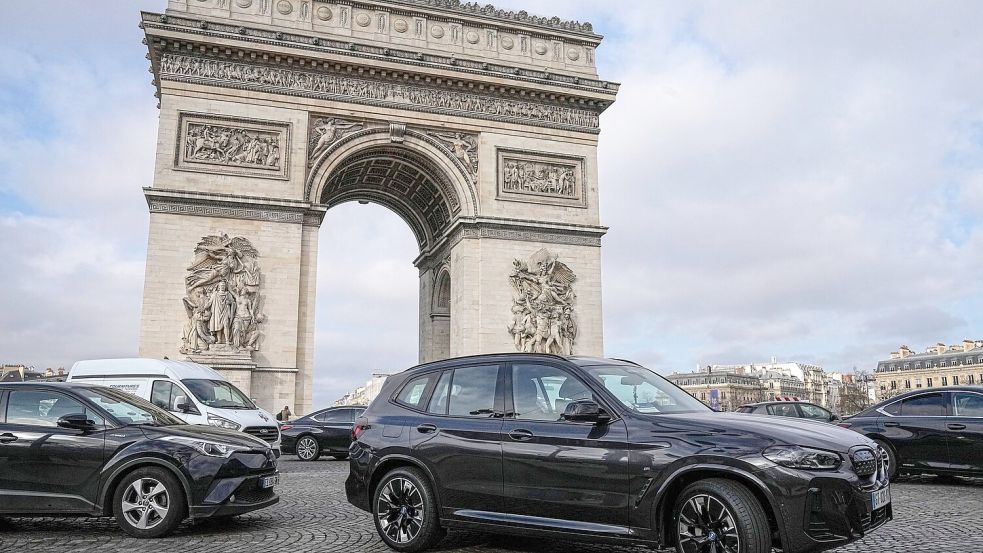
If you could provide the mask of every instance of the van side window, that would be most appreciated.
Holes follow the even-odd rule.
[[[176,407],[173,402],[177,395],[181,395],[179,389],[174,386],[171,381],[157,380],[153,382],[151,393],[151,402],[155,405],[163,409],[170,411],[176,411]]]

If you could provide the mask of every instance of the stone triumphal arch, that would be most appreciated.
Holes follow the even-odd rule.
[[[618,86],[598,79],[594,53],[601,40],[589,24],[535,16],[449,0],[170,0],[165,14],[143,13],[142,22],[161,113],[154,185],[144,189],[151,215],[140,345],[141,356],[191,359],[216,367],[266,408],[291,405],[297,413],[310,410],[314,354],[314,296],[319,224],[331,206],[352,201],[381,203],[404,219],[419,243],[420,360],[475,353],[514,350],[586,354],[602,353],[599,213],[596,151],[599,115],[614,101]]]

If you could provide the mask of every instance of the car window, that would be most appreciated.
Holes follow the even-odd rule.
[[[517,364],[512,367],[512,394],[515,419],[525,420],[559,421],[567,406],[573,401],[585,399],[594,400],[594,396],[581,380],[561,369],[552,366],[533,364]]]
[[[972,417],[983,418],[983,395],[974,393],[962,392],[956,392],[952,394],[953,400],[953,416],[966,417]]]
[[[451,380],[453,376],[453,371],[445,371],[441,376],[436,386],[433,394],[429,403],[427,411],[433,414],[447,414],[448,403]]]
[[[798,405],[802,413],[802,417],[808,419],[824,421],[829,421],[831,417],[831,413],[823,408],[815,405],[802,403]]]
[[[396,398],[397,402],[409,407],[419,409],[424,399],[424,394],[431,381],[435,377],[434,373],[429,373],[409,380],[400,391]]]
[[[943,405],[942,394],[928,394],[902,400],[901,405],[901,416],[943,416]]]
[[[465,367],[454,369],[448,403],[448,415],[455,416],[480,417],[492,417],[495,413],[495,402],[499,371],[497,366],[479,366],[475,367]]]
[[[178,386],[169,381],[157,380],[152,384],[151,398],[151,402],[155,405],[163,409],[174,412],[180,411],[177,406],[179,397],[184,397],[187,402],[186,393]]]
[[[799,417],[799,414],[794,404],[788,403],[784,403],[780,404],[772,404],[767,406],[768,415],[790,417]]]
[[[10,392],[7,403],[6,418],[6,424],[14,424],[47,427],[57,427],[57,420],[63,416],[83,414],[98,425],[102,425],[104,421],[100,416],[84,406],[81,402],[56,392],[31,390],[15,390]]]
[[[901,412],[901,404],[900,400],[890,404],[882,408],[882,410],[890,415],[895,416],[900,416]]]
[[[737,412],[742,413],[751,413],[754,411],[754,407],[748,406],[742,406],[737,409]]]
[[[709,408],[691,395],[649,369],[638,365],[619,364],[595,365],[583,367],[589,376],[601,385],[625,407],[641,414],[652,415],[671,413],[709,412]]]
[[[315,419],[324,423],[346,423],[351,422],[350,410],[334,410],[324,412],[316,416]]]

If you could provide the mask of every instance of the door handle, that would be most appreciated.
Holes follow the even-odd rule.
[[[437,427],[432,424],[422,424],[417,427],[417,431],[425,434],[429,433],[433,433],[437,431]]]
[[[508,433],[511,440],[518,441],[527,441],[531,440],[534,436],[532,432],[524,429],[514,429]]]
[[[886,427],[899,427],[900,425],[900,423],[896,422],[885,422],[884,425]]]
[[[966,429],[966,425],[958,423],[951,423],[946,426],[950,430],[964,430]]]
[[[5,434],[0,434],[0,443],[9,443],[18,440],[18,437],[12,434],[8,433],[3,433]]]

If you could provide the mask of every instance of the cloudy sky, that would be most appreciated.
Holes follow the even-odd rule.
[[[600,164],[602,222],[611,227],[603,249],[606,355],[636,359],[660,371],[688,370],[704,364],[782,359],[817,363],[831,370],[869,369],[902,342],[920,350],[934,342],[983,337],[983,48],[983,4],[976,2],[696,2],[499,0],[500,7],[593,22],[606,39],[597,57],[602,78],[623,83],[618,100],[602,117]],[[164,1],[38,1],[5,4],[0,24],[0,279],[0,362],[60,367],[81,358],[136,355],[148,217],[140,187],[151,185],[158,116],[138,26],[138,9],[160,11]],[[346,204],[330,212],[321,231],[317,312],[316,405],[328,403],[375,371],[400,371],[417,359],[415,243],[405,223],[381,207]]]

